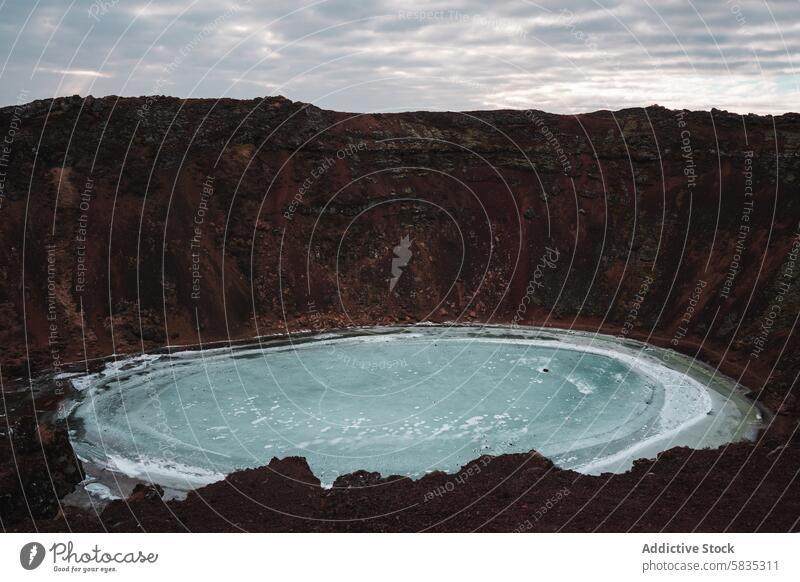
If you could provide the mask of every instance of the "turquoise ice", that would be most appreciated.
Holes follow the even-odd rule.
[[[267,342],[248,346],[147,356],[118,362],[100,373],[75,379],[81,395],[68,418],[75,450],[87,463],[182,490],[216,480],[237,469],[265,465],[271,457],[303,456],[323,483],[331,484],[337,476],[360,469],[416,477],[433,470],[454,471],[479,456],[536,450],[552,459],[558,466],[588,473],[626,470],[637,457],[650,457],[671,446],[705,447],[753,437],[759,423],[759,413],[730,380],[682,355],[607,336],[531,329],[420,326],[409,328],[383,328]]]

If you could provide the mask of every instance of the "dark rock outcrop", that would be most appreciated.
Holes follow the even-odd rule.
[[[34,521],[54,518],[59,512],[61,498],[74,490],[75,485],[83,479],[82,469],[72,450],[66,431],[63,427],[45,423],[37,424],[33,416],[17,415],[9,419],[8,425],[0,428],[0,522],[4,527],[24,525],[29,528],[34,527]]]

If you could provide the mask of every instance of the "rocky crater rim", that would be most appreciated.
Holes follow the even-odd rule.
[[[693,114],[705,114],[768,120],[800,120],[800,112],[790,111],[773,114],[763,114],[732,112],[724,109],[696,110],[684,108],[669,108],[656,104],[616,109],[601,109],[568,113],[555,113],[533,108],[504,108],[461,110],[438,109],[434,110],[407,110],[386,112],[378,111],[344,111],[320,108],[312,103],[292,100],[282,95],[273,95],[244,98],[180,97],[168,95],[157,95],[125,96],[112,95],[98,96],[73,94],[75,95],[38,99],[23,103],[0,106],[0,113],[6,113],[21,108],[28,111],[41,112],[50,107],[60,110],[70,109],[83,103],[94,104],[98,102],[105,104],[139,104],[152,101],[154,107],[159,101],[173,103],[178,102],[187,104],[212,102],[220,104],[241,103],[284,105],[296,105],[303,109],[308,109],[360,116],[392,116],[438,114],[524,113],[529,112],[554,117],[577,117],[599,115],[614,113],[638,112],[644,110],[670,113],[687,112]]]

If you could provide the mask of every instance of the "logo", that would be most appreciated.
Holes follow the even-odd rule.
[[[393,248],[395,256],[392,260],[391,272],[392,276],[389,282],[389,291],[392,292],[402,274],[402,268],[407,266],[412,256],[412,253],[410,247],[413,241],[411,241],[408,235],[401,239],[400,244]]]
[[[20,552],[20,562],[23,568],[27,570],[33,570],[40,566],[44,559],[46,551],[43,545],[37,542],[30,542],[23,546]]]

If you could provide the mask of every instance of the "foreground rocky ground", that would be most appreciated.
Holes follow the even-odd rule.
[[[163,97],[131,99],[73,97],[0,109],[0,129],[14,139],[4,152],[1,211],[0,360],[4,402],[0,424],[0,517],[4,529],[219,530],[465,530],[786,530],[798,528],[798,387],[800,354],[795,327],[800,307],[798,290],[800,115],[766,117],[647,108],[564,117],[533,111],[368,115],[325,111],[281,98],[247,101],[180,100]],[[538,456],[510,455],[491,460],[467,478],[434,474],[416,482],[364,475],[346,476],[334,490],[321,490],[300,459],[280,460],[205,488],[183,502],[164,504],[154,491],[142,490],[126,503],[114,503],[99,517],[59,507],[58,500],[83,477],[62,429],[49,421],[65,389],[61,380],[29,391],[30,377],[102,356],[280,332],[426,320],[540,324],[624,334],[694,355],[744,384],[758,401],[776,414],[759,442],[712,451],[672,450],[622,476],[589,477],[555,469]],[[394,248],[408,235],[413,253],[394,290],[387,290]],[[543,265],[554,248],[560,259]]]
[[[265,467],[237,472],[224,481],[196,490],[185,501],[163,501],[157,488],[140,486],[128,500],[113,502],[99,515],[66,507],[52,519],[16,521],[10,529],[16,531],[100,531],[121,532],[150,531],[285,531],[348,532],[483,531],[548,532],[565,531],[778,532],[797,531],[800,499],[797,477],[800,466],[800,448],[764,441],[758,445],[738,444],[719,450],[692,451],[684,448],[672,449],[653,461],[641,460],[627,474],[592,477],[558,469],[536,453],[484,457],[469,463],[457,474],[434,473],[418,480],[360,472],[340,477],[331,489],[322,489],[303,458],[274,459]]]

